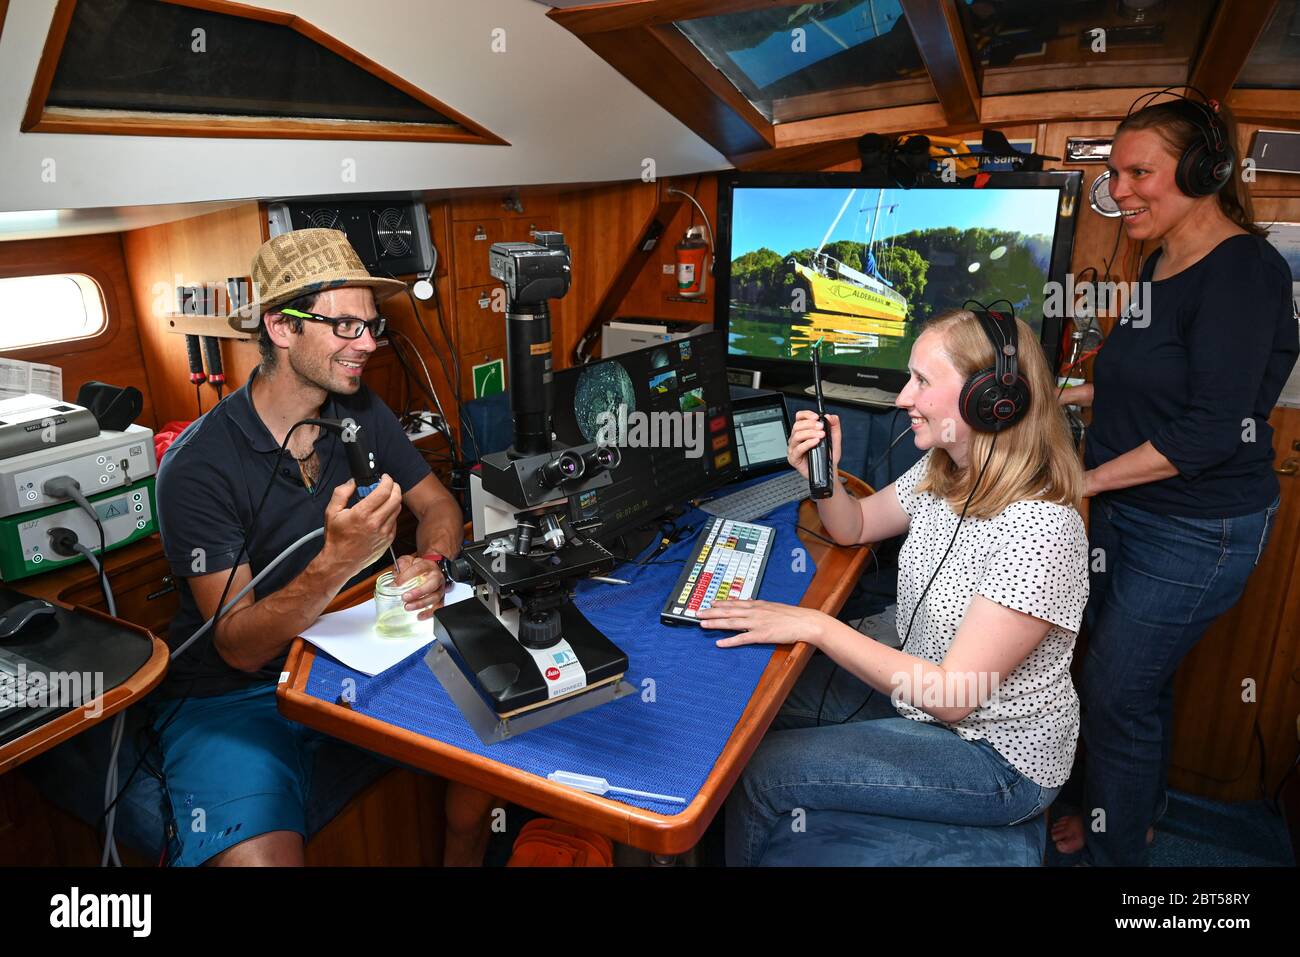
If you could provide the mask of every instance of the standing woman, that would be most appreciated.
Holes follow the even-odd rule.
[[[1280,500],[1268,418],[1299,352],[1289,267],[1253,221],[1248,194],[1235,177],[1235,130],[1214,104],[1180,97],[1133,112],[1118,128],[1110,156],[1110,189],[1129,239],[1157,245],[1141,269],[1142,293],[1113,329],[1095,364],[1094,383],[1065,391],[1060,401],[1094,406],[1085,459],[1090,510],[1091,586],[1086,618],[1088,641],[1081,686],[1086,764],[1083,817],[1063,817],[1052,830],[1058,849],[1069,854],[1085,847],[1092,864],[1143,864],[1150,829],[1164,812],[1171,745],[1174,671],[1213,621],[1237,601],[1263,550]]]

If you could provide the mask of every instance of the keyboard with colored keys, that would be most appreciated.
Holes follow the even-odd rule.
[[[756,597],[775,538],[775,531],[770,527],[718,517],[708,519],[697,541],[692,555],[661,613],[661,621],[666,624],[698,624],[698,612],[726,599],[748,599]]]

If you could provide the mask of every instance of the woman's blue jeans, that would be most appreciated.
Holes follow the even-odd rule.
[[[1012,825],[1034,817],[1045,810],[1060,789],[1042,787],[1021,774],[985,741],[968,742],[944,727],[900,717],[886,694],[876,692],[843,669],[836,669],[828,689],[833,662],[819,654],[809,664],[731,794],[726,807],[726,857],[730,866],[755,866],[761,861],[774,826],[781,820],[791,821],[796,808],[808,813],[835,810],[963,825]],[[820,707],[822,726],[816,726]]]
[[[1089,858],[1093,864],[1131,866],[1145,863],[1146,831],[1164,812],[1172,730],[1174,677],[1177,667],[1215,619],[1236,604],[1265,547],[1279,501],[1264,510],[1237,518],[1205,519],[1163,516],[1114,501],[1104,494],[1090,500],[1090,596],[1085,615],[1087,646],[1081,685],[1082,737],[1086,750],[1083,820]]]

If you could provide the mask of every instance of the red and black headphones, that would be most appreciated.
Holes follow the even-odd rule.
[[[1013,310],[1010,315],[994,311],[978,302],[968,301],[964,307],[979,306],[972,310],[993,346],[995,357],[995,365],[975,371],[966,381],[959,396],[959,411],[964,421],[977,431],[993,433],[1004,431],[1022,420],[1028,410],[1031,400],[1029,385],[1018,369],[1018,330]]]
[[[1212,195],[1222,189],[1231,177],[1235,166],[1235,153],[1227,134],[1227,128],[1219,114],[1219,102],[1208,97],[1200,90],[1188,84],[1181,88],[1196,93],[1200,101],[1178,92],[1179,87],[1171,87],[1141,95],[1131,105],[1126,118],[1150,106],[1166,106],[1195,127],[1200,134],[1199,139],[1193,140],[1180,155],[1175,173],[1175,183],[1186,196],[1197,197]],[[1166,95],[1172,98],[1172,102],[1157,104],[1151,102],[1157,97]]]

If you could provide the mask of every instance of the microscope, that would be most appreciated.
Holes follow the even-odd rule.
[[[592,491],[613,483],[610,473],[621,461],[617,447],[592,443],[570,447],[554,439],[551,431],[552,391],[550,300],[562,298],[570,288],[571,255],[560,232],[536,231],[533,242],[498,242],[489,249],[491,275],[506,287],[506,335],[514,441],[507,451],[481,456],[481,471],[470,479],[474,542],[465,546],[459,558],[446,564],[447,577],[473,585],[475,597],[437,610],[434,617],[436,640],[424,659],[486,745],[634,692],[625,680],[627,656],[588,622],[571,600],[577,581],[609,571],[617,562],[593,537],[601,523]]]

